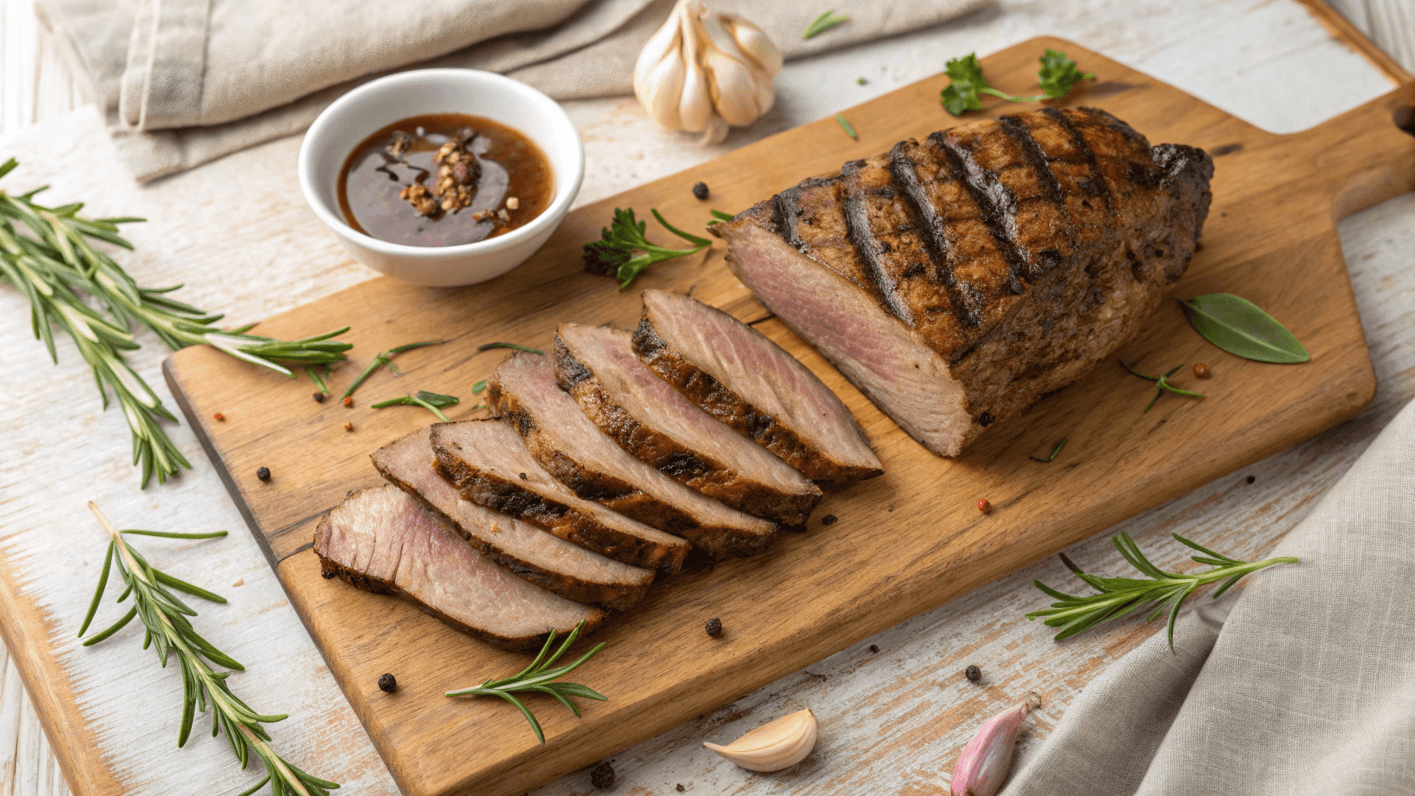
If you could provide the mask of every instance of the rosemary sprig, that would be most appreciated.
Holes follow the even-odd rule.
[[[319,388],[320,392],[326,395],[330,394],[329,388],[324,376],[319,373],[314,367],[310,366],[305,368],[306,373],[314,384]]]
[[[830,10],[825,12],[815,19],[805,30],[803,34],[803,39],[810,39],[849,20],[848,16]]]
[[[542,350],[513,343],[505,342],[493,342],[478,346],[477,351],[482,352],[495,349],[510,349],[523,352],[532,353],[540,355],[545,355]]]
[[[709,211],[713,218],[705,224],[709,227],[724,221],[730,221],[736,217],[732,214],[714,209]]]
[[[267,776],[241,795],[246,796],[269,784],[273,795],[324,796],[339,785],[310,775],[280,757],[269,744],[270,737],[262,724],[285,720],[284,714],[258,714],[230,691],[226,681],[232,671],[214,671],[210,663],[235,671],[244,671],[242,665],[198,635],[188,618],[198,615],[173,593],[172,589],[216,603],[226,603],[225,598],[157,570],[124,539],[125,534],[184,539],[204,539],[224,536],[226,532],[206,533],[179,533],[115,529],[92,501],[87,505],[111,538],[96,591],[78,634],[82,638],[96,613],[115,561],[126,588],[117,602],[133,596],[133,607],[113,625],[87,639],[83,646],[92,646],[110,637],[137,616],[146,628],[144,649],[153,644],[163,668],[175,652],[183,679],[184,703],[177,747],[181,748],[188,740],[197,711],[205,713],[210,702],[213,737],[224,731],[233,753],[244,771],[253,752],[261,761]]]
[[[1122,360],[1118,360],[1122,367],[1132,374],[1145,379],[1156,382],[1156,391],[1154,396],[1143,412],[1148,412],[1155,404],[1165,391],[1180,395],[1198,398],[1206,398],[1204,394],[1176,388],[1168,382],[1168,378],[1178,371],[1182,366],[1177,366],[1158,376],[1152,376],[1138,372]]]
[[[420,390],[414,395],[408,395],[372,404],[370,408],[379,409],[397,405],[410,405],[421,406],[427,409],[437,416],[442,423],[450,422],[449,418],[438,408],[459,404],[459,398]]]
[[[1048,463],[1055,460],[1067,442],[1067,438],[1064,438],[1057,443],[1048,457],[1044,459],[1034,456],[1028,456],[1033,461],[1044,463]]]
[[[1244,575],[1279,563],[1298,563],[1299,559],[1291,556],[1277,557],[1251,563],[1224,556],[1176,534],[1172,534],[1177,541],[1203,554],[1192,557],[1195,562],[1212,566],[1209,570],[1188,574],[1172,573],[1159,569],[1145,557],[1128,533],[1123,531],[1112,539],[1122,557],[1149,579],[1100,577],[1085,573],[1062,553],[1061,560],[1076,576],[1102,593],[1094,595],[1075,596],[1052,589],[1039,581],[1033,581],[1037,588],[1056,600],[1051,608],[1026,614],[1026,619],[1045,618],[1044,625],[1062,628],[1054,638],[1058,641],[1076,635],[1103,623],[1119,619],[1141,608],[1153,608],[1145,621],[1151,621],[1168,612],[1168,641],[1173,652],[1174,623],[1181,605],[1194,591],[1209,583],[1225,581],[1212,596],[1217,599]]]
[[[568,697],[577,697],[607,701],[606,697],[583,685],[573,683],[555,682],[581,666],[606,646],[602,641],[574,663],[556,668],[550,668],[574,644],[586,623],[582,621],[570,633],[557,651],[547,659],[556,636],[555,631],[551,632],[539,654],[526,669],[511,677],[499,680],[489,679],[480,686],[445,692],[448,697],[483,695],[496,696],[516,706],[527,719],[541,744],[545,743],[544,733],[538,721],[528,707],[515,696],[513,692],[537,692],[549,694],[566,707],[576,716],[580,716],[580,709]]]
[[[387,350],[375,356],[366,368],[354,381],[340,398],[341,401],[351,396],[357,388],[361,386],[372,374],[382,366],[387,364],[392,372],[397,373],[397,367],[392,361],[393,356],[407,350],[444,343],[444,340],[433,340],[402,345]]]
[[[112,391],[130,427],[133,443],[133,463],[140,468],[143,487],[155,473],[160,483],[180,468],[191,466],[161,428],[161,420],[177,422],[154,392],[128,364],[123,353],[140,348],[132,332],[134,326],[147,326],[173,350],[206,342],[236,358],[264,366],[293,378],[293,373],[281,363],[326,364],[341,360],[350,344],[331,340],[348,328],[289,342],[245,333],[250,327],[224,332],[213,325],[223,316],[207,313],[168,296],[182,286],[148,289],[137,284],[115,260],[92,245],[94,240],[129,249],[133,246],[118,234],[118,224],[141,221],[137,218],[90,219],[79,214],[81,202],[52,208],[32,200],[43,188],[23,194],[0,193],[0,281],[8,282],[29,299],[33,334],[44,343],[53,361],[58,362],[53,327],[69,335],[94,374],[105,409]],[[18,165],[13,158],[0,166],[2,178]],[[97,299],[104,311],[92,308],[83,297]]]

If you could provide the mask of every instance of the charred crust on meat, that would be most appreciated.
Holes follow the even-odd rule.
[[[1081,187],[1092,195],[1104,198],[1106,208],[1111,209],[1111,196],[1098,162],[1093,151],[1078,128],[1072,121],[1069,115],[1055,108],[1045,107],[1041,112],[1054,121],[1068,133],[1075,148],[1079,151],[1091,170],[1091,176],[1080,182]]]
[[[900,298],[891,280],[886,277],[879,256],[879,245],[870,229],[868,214],[861,189],[852,181],[847,181],[841,188],[842,197],[841,206],[846,228],[846,239],[853,248],[864,267],[866,277],[886,308],[903,322],[912,326],[914,322],[910,309]],[[864,161],[857,161],[862,167]]]
[[[796,250],[804,252],[806,248],[804,243],[799,237],[796,231],[800,210],[799,205],[800,187],[785,190],[773,197],[772,202],[774,214],[775,227],[773,231]]]
[[[896,144],[889,154],[889,170],[902,195],[905,206],[913,220],[912,227],[919,229],[926,252],[937,266],[935,273],[938,280],[945,288],[945,292],[957,318],[965,327],[976,328],[979,324],[978,309],[980,303],[973,300],[976,290],[966,284],[961,291],[953,267],[950,242],[944,231],[944,226],[926,195],[917,175],[918,164],[908,157],[908,151],[915,142],[911,140]],[[912,267],[906,276],[913,274]]]
[[[558,335],[555,341],[555,367],[557,382],[562,389],[570,392],[577,385],[591,379],[592,375],[588,368],[575,359]]]
[[[961,182],[980,209],[981,217],[1008,263],[1012,278],[1010,286],[1015,294],[1021,294],[1022,281],[1029,276],[1028,258],[1009,231],[1014,222],[1016,200],[1008,189],[989,177],[973,160],[970,151],[963,148],[956,138],[943,132],[934,132],[927,139],[944,159],[953,178]]]

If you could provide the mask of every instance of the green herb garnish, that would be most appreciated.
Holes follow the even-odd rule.
[[[479,352],[496,349],[510,349],[535,354],[544,355],[543,351],[513,343],[501,342],[494,342],[481,345],[477,350]]]
[[[853,139],[858,140],[858,136],[854,129],[841,113],[838,113],[834,116],[837,122],[847,135]]]
[[[1064,438],[1057,443],[1048,457],[1044,459],[1033,456],[1028,457],[1033,461],[1044,463],[1048,463],[1055,460],[1067,442],[1067,438]]]
[[[88,506],[110,536],[110,541],[95,593],[78,634],[81,638],[97,612],[115,562],[126,587],[117,602],[133,597],[133,607],[113,625],[83,641],[89,647],[111,637],[137,616],[145,627],[144,649],[153,644],[163,668],[175,652],[184,684],[184,702],[178,740],[179,749],[187,742],[198,710],[204,714],[211,705],[213,738],[224,730],[231,748],[244,771],[253,752],[265,767],[266,777],[241,794],[248,796],[269,783],[273,795],[324,796],[339,785],[307,774],[278,755],[269,744],[270,737],[263,725],[288,718],[282,714],[258,714],[230,691],[227,680],[232,671],[214,671],[208,662],[238,672],[245,667],[198,635],[188,618],[198,615],[171,591],[175,590],[216,603],[226,603],[222,597],[156,569],[124,539],[124,534],[181,539],[205,539],[226,536],[226,531],[211,533],[180,533],[115,529],[92,501]]]
[[[967,110],[982,110],[982,105],[978,95],[987,94],[1012,102],[1031,102],[1049,98],[1058,99],[1066,95],[1075,84],[1083,79],[1094,79],[1094,73],[1081,73],[1073,61],[1063,53],[1048,48],[1040,60],[1042,67],[1038,72],[1039,84],[1043,91],[1039,96],[1023,97],[1010,95],[991,87],[982,72],[982,67],[975,54],[947,61],[945,72],[952,82],[941,91],[942,104],[951,115],[959,116]]]
[[[206,343],[237,359],[266,367],[294,379],[294,374],[282,363],[327,364],[345,359],[350,344],[332,340],[349,328],[291,341],[247,334],[250,325],[226,332],[213,325],[224,316],[207,313],[168,296],[182,285],[164,288],[143,288],[109,255],[93,246],[95,240],[132,250],[132,244],[118,234],[118,225],[144,220],[130,217],[91,219],[80,215],[81,202],[52,208],[32,201],[43,188],[17,195],[0,191],[0,281],[9,283],[30,301],[33,335],[44,342],[53,361],[58,362],[52,329],[56,326],[72,338],[81,356],[92,369],[105,409],[112,391],[131,429],[134,464],[140,468],[143,487],[155,474],[160,484],[189,464],[161,427],[161,420],[177,422],[150,387],[127,363],[125,353],[140,348],[132,329],[145,325],[173,350]],[[2,178],[19,164],[12,158],[0,166]]]
[[[1177,366],[1158,376],[1151,376],[1136,371],[1122,360],[1117,361],[1129,372],[1134,375],[1157,383],[1155,395],[1144,411],[1148,412],[1155,404],[1162,394],[1166,391],[1179,395],[1198,398],[1206,398],[1204,394],[1179,389],[1168,383],[1168,378],[1178,371],[1182,366]]]
[[[1057,601],[1048,609],[1025,614],[1028,620],[1044,617],[1046,626],[1062,628],[1054,639],[1060,641],[1083,632],[1103,623],[1119,619],[1141,608],[1153,608],[1146,621],[1152,621],[1167,612],[1169,644],[1173,652],[1174,623],[1180,607],[1187,597],[1202,586],[1221,580],[1225,581],[1214,593],[1215,600],[1244,575],[1279,563],[1298,563],[1299,559],[1291,556],[1277,557],[1251,563],[1224,556],[1176,534],[1174,539],[1204,555],[1192,557],[1198,563],[1213,566],[1210,570],[1189,574],[1170,573],[1159,569],[1146,559],[1128,533],[1122,532],[1113,537],[1114,544],[1125,559],[1149,579],[1099,577],[1086,574],[1062,553],[1060,559],[1076,576],[1101,593],[1095,595],[1077,596],[1063,593],[1034,580],[1036,587]]]
[[[1251,302],[1232,294],[1219,293],[1200,296],[1180,303],[1194,329],[1207,340],[1228,353],[1261,362],[1286,364],[1307,362],[1311,357],[1300,341],[1279,322]]]
[[[445,343],[445,340],[432,340],[407,344],[391,348],[375,356],[366,368],[355,380],[341,397],[341,401],[349,397],[376,371],[385,364],[389,366],[390,372],[398,373],[397,365],[392,362],[393,356],[404,351]]]
[[[414,395],[407,395],[373,404],[370,408],[379,409],[399,405],[405,405],[420,406],[427,409],[437,416],[442,423],[451,422],[448,418],[439,408],[459,404],[459,398],[420,390]]]
[[[709,213],[714,217],[706,223],[709,227],[722,222],[732,220],[735,216],[725,212],[713,209]]]
[[[709,240],[678,230],[666,221],[656,209],[650,210],[660,224],[676,235],[694,244],[694,248],[685,250],[670,249],[650,243],[645,236],[646,221],[637,221],[633,210],[616,208],[611,226],[602,230],[602,239],[588,243],[584,247],[583,255],[586,271],[614,277],[620,281],[620,289],[625,288],[640,273],[655,263],[696,253],[711,245]]]
[[[487,388],[487,380],[483,379],[475,383],[472,388],[472,394],[475,395],[479,394]]]
[[[552,656],[546,658],[556,637],[555,631],[551,631],[541,651],[528,667],[512,677],[499,680],[491,679],[476,687],[445,692],[448,697],[482,695],[496,696],[516,706],[527,719],[541,744],[545,743],[543,731],[535,716],[513,692],[537,692],[549,694],[573,712],[576,717],[580,716],[579,707],[568,698],[577,697],[607,701],[606,697],[583,685],[573,683],[555,682],[581,666],[606,646],[603,641],[573,663],[553,669],[549,668],[574,644],[585,624],[582,620]]]
[[[810,39],[849,20],[848,16],[836,13],[832,10],[825,12],[815,19],[804,31],[803,39]]]
[[[326,395],[330,394],[330,390],[324,377],[313,367],[306,367],[305,372],[314,384],[319,388],[320,392]],[[325,366],[327,372],[329,366]]]

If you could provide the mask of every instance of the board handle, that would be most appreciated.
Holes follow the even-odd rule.
[[[1296,150],[1318,176],[1318,184],[1331,196],[1332,215],[1338,220],[1404,193],[1415,190],[1415,82],[1410,82],[1393,91],[1306,131],[1293,135]]]

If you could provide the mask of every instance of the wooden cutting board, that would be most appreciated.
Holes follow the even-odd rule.
[[[291,599],[401,787],[412,796],[519,793],[595,762],[1112,525],[1349,418],[1370,400],[1376,385],[1338,242],[1335,219],[1415,187],[1415,140],[1397,126],[1415,104],[1414,83],[1302,134],[1269,135],[1174,88],[1069,42],[1041,37],[982,60],[992,84],[1017,94],[1034,90],[1036,58],[1047,46],[1064,50],[1098,77],[1060,104],[1102,106],[1158,142],[1203,146],[1215,156],[1214,202],[1199,251],[1174,295],[1234,292],[1254,301],[1287,325],[1308,346],[1313,361],[1299,366],[1268,365],[1230,357],[1196,336],[1174,303],[1165,303],[1120,355],[1153,373],[1184,364],[1178,384],[1208,393],[1203,401],[1167,396],[1146,413],[1153,386],[1108,365],[990,433],[958,460],[938,459],[914,442],[761,307],[727,270],[720,242],[709,253],[656,266],[627,290],[581,272],[579,252],[618,207],[653,208],[690,229],[708,220],[708,207],[734,212],[803,178],[958,122],[939,107],[940,75],[845,111],[860,140],[826,119],[771,137],[701,166],[576,210],[535,258],[498,280],[462,289],[426,289],[377,278],[268,320],[256,331],[290,338],[351,324],[352,358],[332,376],[336,396],[379,350],[418,340],[450,341],[399,356],[400,375],[382,372],[359,389],[354,407],[311,401],[311,385],[240,365],[204,346],[182,350],[165,363],[169,383],[270,558]],[[379,483],[367,454],[431,420],[420,408],[367,409],[375,401],[423,389],[462,396],[453,420],[485,416],[471,390],[505,355],[476,347],[504,340],[548,349],[559,322],[634,324],[639,313],[638,290],[649,287],[683,290],[746,319],[806,362],[854,411],[887,469],[883,477],[828,494],[805,532],[785,535],[767,554],[683,575],[656,588],[639,608],[595,637],[609,646],[575,677],[609,696],[576,719],[548,698],[530,700],[547,733],[541,747],[518,712],[498,700],[448,700],[442,692],[522,669],[527,660],[467,638],[406,603],[322,579],[310,545],[315,522],[350,490]],[[385,695],[375,683],[385,671],[398,676],[399,692]],[[1214,378],[1198,383],[1186,370],[1198,360],[1208,363]],[[1034,463],[1064,436],[1070,441],[1054,463]],[[713,190],[707,203],[694,199],[689,188],[701,179]],[[721,617],[724,636],[706,637],[703,623]],[[986,517],[975,508],[981,498],[995,506]],[[273,472],[268,483],[255,478],[261,465]],[[650,237],[672,240],[651,221]]]

